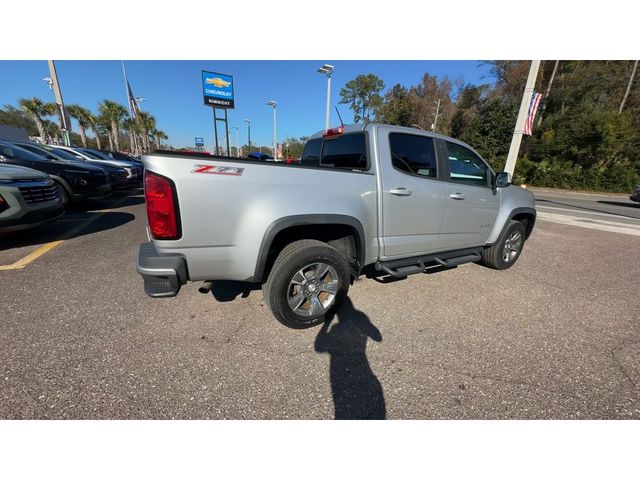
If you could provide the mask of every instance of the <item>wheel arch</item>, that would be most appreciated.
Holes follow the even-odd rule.
[[[511,210],[505,218],[503,225],[498,234],[492,241],[488,242],[487,246],[495,245],[502,236],[507,227],[510,220],[515,220],[523,222],[525,225],[525,240],[528,239],[532,232],[536,219],[536,211],[534,208],[526,207],[521,207]]]
[[[364,229],[360,221],[354,217],[348,215],[334,214],[306,214],[284,217],[276,220],[270,224],[265,233],[262,240],[252,281],[261,282],[268,273],[279,252],[288,244],[293,241],[308,238],[324,241],[335,247],[348,258],[356,261],[350,263],[354,276],[358,275],[364,263],[366,252]]]
[[[61,186],[66,192],[67,196],[71,202],[75,197],[76,197],[68,182],[63,178],[57,175],[53,174],[49,174],[50,178],[57,184]]]

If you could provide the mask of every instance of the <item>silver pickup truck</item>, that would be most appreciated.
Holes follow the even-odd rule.
[[[233,280],[261,284],[266,303],[280,322],[292,328],[305,328],[322,323],[345,296],[352,281],[364,273],[402,277],[434,267],[452,267],[473,261],[495,269],[507,269],[516,262],[537,218],[533,194],[511,184],[508,173],[494,173],[477,152],[463,142],[431,132],[383,124],[369,123],[336,128],[317,133],[307,141],[300,164],[292,164],[223,157],[157,153],[143,156],[149,242],[140,246],[137,264],[147,294],[153,297],[173,297],[187,281]]]

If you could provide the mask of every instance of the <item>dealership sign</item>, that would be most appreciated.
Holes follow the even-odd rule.
[[[215,108],[230,109],[234,108],[233,76],[211,72],[202,71],[202,84],[203,88],[204,104]]]
[[[195,144],[197,147],[201,147],[204,146],[204,139],[200,137],[196,137],[195,140]]]

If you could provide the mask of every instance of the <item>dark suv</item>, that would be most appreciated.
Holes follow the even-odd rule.
[[[109,150],[101,150],[100,152],[108,156],[113,159],[117,160],[121,160],[134,162],[142,167],[142,162],[139,158],[120,152]]]
[[[66,206],[72,202],[103,199],[111,194],[112,187],[106,171],[100,167],[73,161],[62,160],[50,154],[26,143],[0,141],[0,161],[7,163],[31,168],[48,174],[58,187],[62,201]]]

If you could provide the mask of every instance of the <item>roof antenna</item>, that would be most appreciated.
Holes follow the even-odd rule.
[[[341,122],[341,125],[344,126],[344,123],[342,119],[338,109],[336,105],[335,107],[336,111],[339,118]]]

